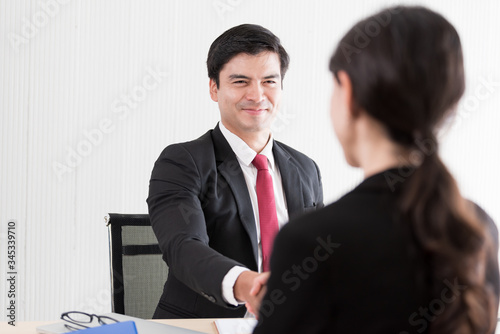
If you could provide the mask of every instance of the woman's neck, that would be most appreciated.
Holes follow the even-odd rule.
[[[407,149],[391,140],[383,127],[376,121],[372,119],[368,119],[358,124],[358,137],[356,141],[356,154],[358,166],[363,169],[365,178],[366,178],[391,168],[408,165],[410,164],[408,148]]]

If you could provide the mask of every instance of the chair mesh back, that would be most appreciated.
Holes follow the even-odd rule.
[[[149,320],[153,315],[158,302],[163,290],[163,285],[167,278],[168,268],[162,259],[157,240],[150,225],[148,215],[116,214],[109,213],[109,227],[112,283],[113,297],[113,312],[124,314]]]
[[[123,255],[123,263],[124,303],[125,314],[145,319],[151,319],[163,290],[163,286],[167,278],[167,267],[162,258],[162,254],[148,254],[142,255],[139,254],[135,255]],[[149,245],[158,243],[156,238],[150,226],[122,226],[122,246],[135,245]]]

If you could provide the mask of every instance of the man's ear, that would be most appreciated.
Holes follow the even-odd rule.
[[[353,98],[352,83],[350,78],[347,72],[341,70],[337,72],[337,77],[341,87],[342,87],[342,97],[352,117],[357,117],[359,114],[359,109]]]
[[[213,101],[218,102],[218,90],[217,85],[214,79],[210,79],[209,82],[209,90],[211,98]]]

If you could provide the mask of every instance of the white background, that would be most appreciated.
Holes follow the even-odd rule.
[[[292,61],[284,83],[284,105],[274,127],[275,137],[310,156],[318,163],[323,175],[325,202],[332,202],[361,181],[361,172],[347,166],[332,131],[328,111],[332,82],[328,67],[328,60],[338,40],[356,21],[393,2],[384,1],[226,0],[156,0],[0,0],[0,222],[1,226],[0,289],[0,320],[5,320],[6,284],[5,230],[9,219],[17,219],[17,320],[55,320],[66,310],[85,310],[97,313],[110,311],[110,287],[107,231],[103,218],[107,212],[147,213],[146,199],[152,166],[163,148],[171,143],[197,138],[215,125],[219,118],[217,105],[209,99],[205,61],[209,46],[215,38],[228,28],[243,23],[259,23],[279,35]],[[442,138],[441,155],[457,179],[464,195],[480,204],[500,223],[499,189],[500,105],[500,45],[499,0],[479,1],[434,0],[417,2],[439,11],[455,25],[461,36],[464,49],[468,87],[455,124]],[[150,80],[151,71],[156,73],[156,80]]]

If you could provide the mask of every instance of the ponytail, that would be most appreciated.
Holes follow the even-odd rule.
[[[486,281],[487,255],[492,253],[492,242],[485,225],[479,218],[472,203],[467,201],[460,195],[456,182],[435,151],[420,154],[423,158],[420,165],[402,186],[399,206],[402,214],[409,222],[415,238],[416,245],[423,253],[427,264],[426,281],[430,286],[424,287],[424,291],[429,291],[431,297],[442,296],[444,288],[453,283],[462,288],[453,291],[456,297],[453,302],[446,304],[442,312],[431,324],[429,333],[491,333],[497,322],[495,300],[493,291]]]

